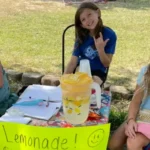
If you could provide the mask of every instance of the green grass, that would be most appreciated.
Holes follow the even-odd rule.
[[[76,6],[65,6],[62,2],[54,1],[16,0],[9,1],[11,0],[4,1],[0,0],[1,3],[0,10],[0,59],[5,67],[17,70],[24,72],[32,71],[33,72],[41,72],[46,74],[49,73],[54,74],[61,75],[61,51],[62,33],[64,29],[67,25],[72,24],[74,20],[74,15],[76,10]],[[120,1],[112,2],[105,4],[100,4],[100,8],[102,9],[102,16],[104,24],[114,29],[116,33],[118,38],[116,50],[110,70],[109,75],[109,81],[116,84],[121,85],[129,86],[129,83],[135,81],[135,78],[141,66],[146,64],[150,62],[150,47],[149,36],[150,30],[149,26],[150,22],[150,2],[142,0],[129,0],[125,3],[121,0]],[[68,30],[66,37],[66,62],[68,62],[72,51],[74,38],[74,32],[72,28],[69,33]]]
[[[127,112],[122,112],[124,111],[119,112],[112,109],[109,116],[109,121],[111,124],[111,131],[114,131],[115,130],[126,120]]]

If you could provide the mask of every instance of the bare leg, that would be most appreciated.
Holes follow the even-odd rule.
[[[123,123],[113,134],[110,139],[109,143],[108,144],[108,148],[111,150],[123,150],[124,145],[126,142],[127,136],[125,134],[125,129],[126,123]]]
[[[94,82],[98,83],[100,86],[102,84],[102,80],[97,76],[92,76]]]
[[[127,146],[128,150],[143,150],[143,147],[149,144],[150,141],[147,137],[140,133],[137,133],[135,138],[129,138],[128,136],[127,141]]]

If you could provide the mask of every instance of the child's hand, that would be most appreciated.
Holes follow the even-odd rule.
[[[103,37],[103,36],[101,32],[98,34],[101,36],[96,39],[97,38],[93,37],[94,39],[95,45],[97,50],[99,51],[104,50],[104,48],[109,40],[110,39],[106,39],[104,42]]]
[[[127,126],[126,125],[125,133],[128,137],[133,138],[137,137],[136,136],[137,128],[137,124],[134,120],[130,120]]]

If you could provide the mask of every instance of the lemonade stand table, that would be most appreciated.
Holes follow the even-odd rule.
[[[46,121],[38,119],[32,118],[32,123],[31,121],[30,125],[38,126],[61,127],[65,127],[82,126],[89,126],[93,125],[104,124],[108,123],[109,117],[110,108],[111,100],[111,92],[109,91],[104,91],[101,95],[101,107],[102,108],[98,109],[95,107],[96,105],[95,103],[91,103],[90,107],[90,111],[89,116],[87,120],[84,124],[77,125],[73,125],[66,122],[64,117],[63,116],[63,111],[61,108],[59,112],[48,121]]]
[[[54,116],[48,121],[41,120],[32,118],[32,120],[29,125],[25,125],[17,123],[0,122],[0,138],[1,136],[0,145],[0,150],[85,150],[83,149],[90,150],[106,150],[110,132],[110,124],[108,124],[109,113],[110,107],[111,97],[111,93],[106,91],[102,95],[102,107],[98,110],[96,109],[95,104],[91,103],[89,116],[87,120],[84,124],[74,126],[68,123],[64,120],[63,113],[62,109]]]

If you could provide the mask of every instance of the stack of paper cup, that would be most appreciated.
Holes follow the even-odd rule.
[[[84,60],[80,60],[79,71],[79,72],[83,72],[86,73],[91,77],[92,77],[91,74],[90,64],[88,59],[82,59]]]

